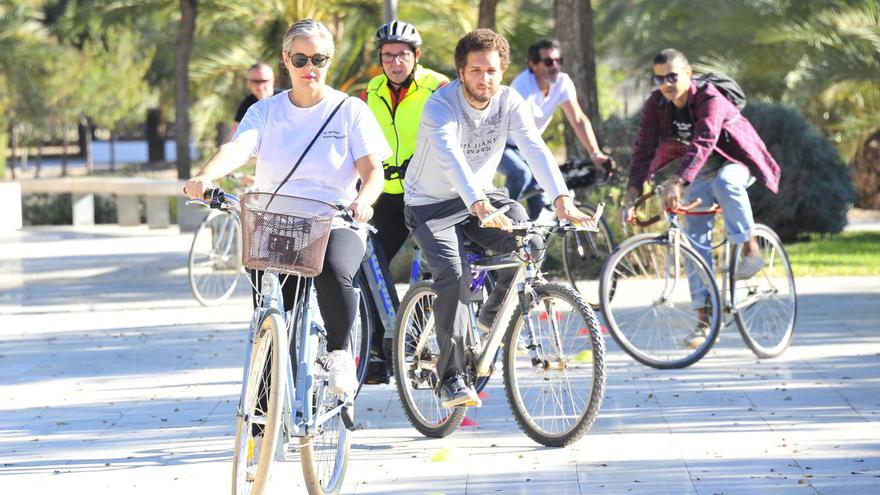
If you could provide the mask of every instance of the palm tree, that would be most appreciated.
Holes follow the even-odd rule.
[[[852,160],[880,129],[880,5],[876,0],[821,0],[807,1],[761,0],[672,0],[660,3],[649,0],[622,2],[604,0],[598,9],[600,30],[605,32],[600,50],[606,54],[616,53],[628,70],[646,74],[652,57],[660,49],[673,46],[685,51],[697,71],[722,71],[736,78],[752,98],[781,101],[796,105],[831,137],[846,160]],[[880,163],[874,163],[869,168],[880,171]],[[861,153],[861,157],[877,155]]]

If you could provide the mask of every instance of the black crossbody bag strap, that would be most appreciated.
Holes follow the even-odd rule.
[[[349,97],[347,95],[334,109],[324,122],[304,151],[302,153],[287,175],[272,194],[269,201],[266,205],[266,209],[277,194],[280,189],[290,178],[295,171],[300,165],[303,159],[326,127]]]

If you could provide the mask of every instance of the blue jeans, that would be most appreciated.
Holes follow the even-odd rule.
[[[511,199],[518,201],[522,196],[541,190],[526,161],[515,146],[507,145],[503,153],[499,166],[499,170],[506,178],[505,186]],[[547,201],[543,193],[532,194],[526,201],[528,217],[533,220],[537,218]]]
[[[755,225],[748,195],[747,189],[755,180],[746,166],[738,163],[725,162],[717,172],[700,173],[690,185],[685,189],[683,203],[689,204],[699,197],[702,201],[700,207],[708,207],[715,203],[721,206],[728,241],[732,244],[744,243],[749,240],[751,230]],[[714,259],[712,255],[712,236],[715,219],[715,215],[686,215],[683,229],[690,239],[692,245],[709,266],[714,275],[715,270]],[[708,290],[702,281],[691,267],[687,267],[688,280],[694,308],[704,307],[708,298]]]

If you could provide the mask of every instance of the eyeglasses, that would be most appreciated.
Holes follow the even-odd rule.
[[[311,60],[312,65],[317,68],[324,68],[328,63],[331,57],[321,54],[315,54],[310,56],[300,53],[293,53],[295,54],[289,55],[292,65],[297,68],[304,68]]]
[[[266,79],[251,79],[247,82],[254,84],[265,84],[270,82],[272,80]]]
[[[413,55],[413,51],[403,51],[405,52],[394,53],[390,53],[384,52],[380,53],[381,61],[384,63],[390,63],[397,59],[403,62],[408,61]]]
[[[545,57],[541,61],[544,65],[548,67],[552,67],[555,64],[559,65],[560,67],[563,63],[563,57],[553,58],[549,57]]]
[[[669,84],[675,84],[678,79],[678,73],[671,72],[663,76],[657,75],[652,75],[652,81],[655,86],[659,86],[665,82]]]

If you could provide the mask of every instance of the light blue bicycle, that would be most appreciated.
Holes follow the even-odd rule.
[[[213,208],[241,207],[243,232],[243,264],[249,269],[262,271],[256,306],[251,322],[245,356],[242,389],[237,412],[236,436],[233,459],[232,494],[263,494],[273,461],[300,461],[309,494],[337,494],[341,488],[347,466],[352,432],[360,427],[353,424],[354,409],[351,396],[342,399],[330,392],[326,344],[326,330],[313,319],[315,307],[312,301],[313,277],[320,273],[332,222],[341,217],[353,228],[357,228],[344,211],[332,205],[302,198],[264,193],[249,193],[239,199],[216,188],[205,195]],[[295,276],[297,297],[289,314],[285,312],[281,288],[290,274]]]

